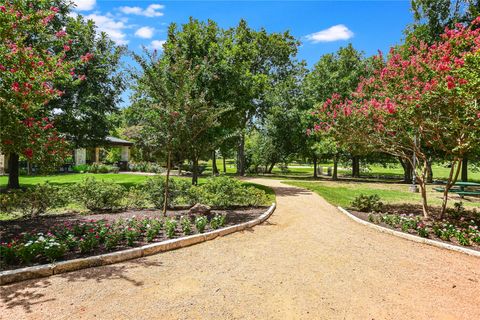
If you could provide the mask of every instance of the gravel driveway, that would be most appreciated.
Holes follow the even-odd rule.
[[[250,230],[190,247],[124,263],[79,271],[0,287],[0,319],[267,319],[480,319],[480,259],[401,239],[369,229],[346,218],[319,196],[305,190],[284,185],[278,181],[256,179],[255,182],[275,187],[278,204],[277,210],[268,221]]]

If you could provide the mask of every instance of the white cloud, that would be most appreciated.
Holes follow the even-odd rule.
[[[73,0],[74,4],[76,5],[75,10],[82,11],[87,11],[91,10],[95,7],[96,3],[96,0]]]
[[[87,15],[85,19],[90,19],[94,21],[99,30],[108,34],[113,41],[120,45],[128,44],[128,40],[126,40],[126,34],[122,31],[127,27],[124,22],[120,21],[116,21],[113,17],[102,15],[96,13],[92,13],[94,14]]]
[[[331,42],[341,40],[347,40],[353,37],[354,33],[350,30],[343,24],[338,24],[340,25],[335,25],[327,29],[307,35],[305,38],[313,43],[324,42]]]
[[[146,39],[149,39],[153,37],[154,29],[146,26],[147,27],[142,27],[138,29],[135,33],[135,36]]]
[[[148,47],[148,48],[153,49],[159,50],[163,50],[163,45],[165,44],[166,40],[153,40]]]
[[[124,13],[124,14],[128,14],[139,15],[149,17],[157,17],[165,15],[163,14],[165,13],[158,11],[165,7],[164,5],[156,4],[151,4],[145,9],[136,6],[134,7],[130,7],[126,6],[124,7],[120,7],[120,11]]]

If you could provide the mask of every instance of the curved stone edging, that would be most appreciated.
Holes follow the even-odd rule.
[[[223,236],[250,228],[263,222],[269,218],[276,208],[276,204],[274,202],[268,209],[268,210],[258,217],[250,221],[216,230],[161,242],[149,244],[139,247],[85,258],[81,258],[54,263],[0,272],[0,286],[7,284],[25,280],[49,276],[87,268],[112,264],[155,254],[193,245],[199,243],[214,239],[219,236]]]
[[[478,251],[454,245],[449,244],[434,240],[430,239],[424,238],[410,234],[405,233],[395,230],[377,225],[366,221],[355,216],[346,210],[339,206],[337,208],[343,213],[351,219],[370,228],[375,229],[381,232],[389,234],[406,239],[412,241],[426,244],[441,248],[459,252],[473,256],[480,257],[480,251]]]

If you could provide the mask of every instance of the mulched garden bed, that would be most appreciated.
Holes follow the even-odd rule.
[[[160,219],[164,220],[174,218],[179,221],[180,217],[188,216],[188,210],[184,209],[179,209],[169,210],[167,214],[167,218],[164,218],[160,210],[152,209],[145,209],[143,210],[132,210],[117,212],[107,212],[85,215],[76,214],[50,215],[27,219],[21,219],[6,221],[0,221],[0,243],[7,243],[15,239],[21,239],[24,233],[35,234],[42,233],[46,235],[52,230],[72,225],[97,223],[101,221],[108,225],[121,221],[151,219]],[[113,252],[152,243],[159,242],[174,238],[179,238],[185,236],[182,230],[182,226],[179,222],[175,229],[175,235],[171,238],[167,237],[165,225],[161,230],[150,242],[145,241],[144,236],[140,236],[130,247],[123,241],[113,249],[107,250],[101,245],[97,246],[94,250],[88,253],[81,253],[80,250],[68,251],[57,261],[61,261]],[[249,221],[258,217],[266,211],[268,207],[241,207],[228,210],[214,210],[207,216],[209,221],[216,215],[226,215],[225,223],[223,227],[227,227]],[[28,264],[21,264],[17,263],[0,266],[0,270],[7,270],[46,263],[50,262],[45,259]],[[191,215],[193,234],[196,234],[194,219]],[[208,223],[204,232],[213,230]]]
[[[350,213],[359,218],[368,222],[372,223],[401,232],[423,237],[442,242],[480,251],[480,213],[473,211],[464,211],[460,214],[450,213],[445,219],[438,219],[440,208],[433,208],[429,219],[423,219],[422,207],[418,205],[412,205],[404,204],[402,205],[391,205],[385,206],[381,213],[370,213],[357,211],[353,209],[349,209]]]

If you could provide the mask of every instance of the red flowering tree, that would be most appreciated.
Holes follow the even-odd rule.
[[[67,59],[66,54],[70,49],[70,41],[65,31],[54,32],[53,23],[59,10],[55,7],[50,7],[51,1],[32,1],[12,0],[0,5],[0,126],[0,152],[9,155],[9,167],[10,171],[8,188],[19,188],[18,173],[18,164],[19,154],[33,162],[41,163],[43,168],[56,163],[65,155],[65,141],[56,131],[54,125],[50,120],[45,105],[51,100],[61,96],[62,92],[52,85],[61,81],[80,81],[82,76],[75,73],[75,63]],[[61,48],[55,52],[52,48]]]
[[[424,217],[429,217],[426,188],[428,149],[444,154],[451,163],[449,176],[443,197],[442,216],[445,212],[448,199],[448,191],[457,179],[463,157],[479,144],[480,116],[480,106],[477,102],[480,97],[480,31],[477,27],[480,23],[479,17],[469,27],[457,24],[455,30],[446,30],[439,42],[429,45],[421,42],[417,45],[408,48],[392,49],[385,63],[380,55],[375,58],[379,66],[373,76],[362,81],[350,99],[342,100],[335,96],[328,100],[319,112],[320,120],[318,130],[332,130],[338,134],[345,132],[354,139],[362,138],[364,142],[373,145],[378,150],[401,158],[413,164],[413,153],[418,161],[415,168],[417,178],[421,191]]]

